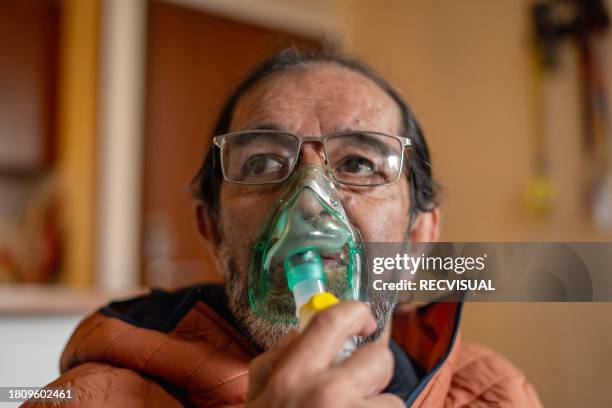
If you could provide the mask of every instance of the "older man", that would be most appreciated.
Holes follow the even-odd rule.
[[[457,334],[460,311],[458,302],[433,303],[417,309],[404,305],[395,307],[392,300],[375,302],[343,301],[318,313],[297,335],[294,305],[286,284],[303,278],[283,274],[297,254],[313,253],[325,274],[318,277],[337,293],[360,299],[355,287],[359,272],[353,252],[343,249],[347,243],[436,241],[440,219],[427,146],[418,124],[397,92],[383,79],[359,61],[327,53],[309,53],[287,50],[262,63],[237,89],[219,116],[214,142],[195,181],[200,232],[213,244],[227,279],[224,286],[204,285],[170,293],[155,291],[148,296],[108,305],[81,323],[65,349],[61,363],[62,376],[49,387],[71,387],[74,397],[69,406],[192,406],[205,407],[239,405],[258,407],[284,406],[325,407],[383,406],[541,406],[535,393],[520,372],[498,354],[479,346],[463,344]],[[360,347],[339,361],[338,351],[353,337]]]

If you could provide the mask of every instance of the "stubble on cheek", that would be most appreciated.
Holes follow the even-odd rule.
[[[222,263],[226,271],[226,282],[225,289],[228,300],[228,306],[234,317],[242,333],[254,344],[262,350],[266,350],[276,345],[290,331],[298,328],[294,325],[278,323],[266,320],[255,314],[249,304],[248,297],[248,272],[244,269],[239,267],[235,261],[222,250],[221,254],[223,257]]]
[[[221,240],[220,247],[220,251],[224,261],[231,258],[236,265],[242,270],[247,270],[250,254],[254,244],[254,233],[249,232],[249,226],[243,216],[235,216],[233,212],[221,211],[219,219],[219,227]],[[242,228],[237,228],[237,226],[242,226]],[[230,272],[226,268],[225,272]]]
[[[249,223],[242,217],[235,217],[230,214],[221,214],[219,229],[221,238],[220,247],[220,260],[225,276],[225,290],[228,301],[228,306],[242,333],[254,344],[262,350],[266,350],[277,344],[291,330],[297,328],[292,325],[271,322],[256,315],[250,306],[248,298],[248,284],[249,278],[248,273],[256,231],[249,231],[245,228]],[[234,226],[242,226],[243,228],[234,228]]]

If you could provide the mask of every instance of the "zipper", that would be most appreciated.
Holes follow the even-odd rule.
[[[460,318],[463,305],[462,298],[458,303],[457,308],[455,312],[454,319],[454,325],[453,332],[449,346],[445,354],[429,373],[426,375],[405,401],[406,406],[409,407],[413,404],[425,387],[437,372],[440,368],[446,361],[455,343],[458,332]]]

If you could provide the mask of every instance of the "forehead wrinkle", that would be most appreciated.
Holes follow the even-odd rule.
[[[287,88],[277,81],[271,80],[275,77],[271,77],[248,91],[245,94],[237,103],[232,120],[231,128],[251,128],[259,125],[263,123],[273,123],[280,129],[294,132],[298,130],[300,120],[309,109],[316,104],[316,97],[300,97],[290,94],[291,83]],[[293,118],[290,124],[287,124],[287,117]]]
[[[398,106],[386,92],[370,79],[359,73],[344,67],[334,65],[325,69],[314,68],[295,70],[290,70],[275,74],[248,90],[237,103],[231,128],[249,128],[264,123],[274,123],[284,130],[299,133],[303,123],[310,123],[310,134],[317,129],[328,133],[338,129],[375,130],[390,133],[399,133],[401,118]]]

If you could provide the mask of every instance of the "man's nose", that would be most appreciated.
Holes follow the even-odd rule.
[[[323,144],[319,142],[304,142],[301,147],[301,165],[312,165],[323,166],[325,160],[324,153]]]
[[[300,209],[303,219],[312,222],[327,212],[321,203],[317,198],[313,191],[308,188],[304,188],[301,192],[298,198],[297,203]]]

